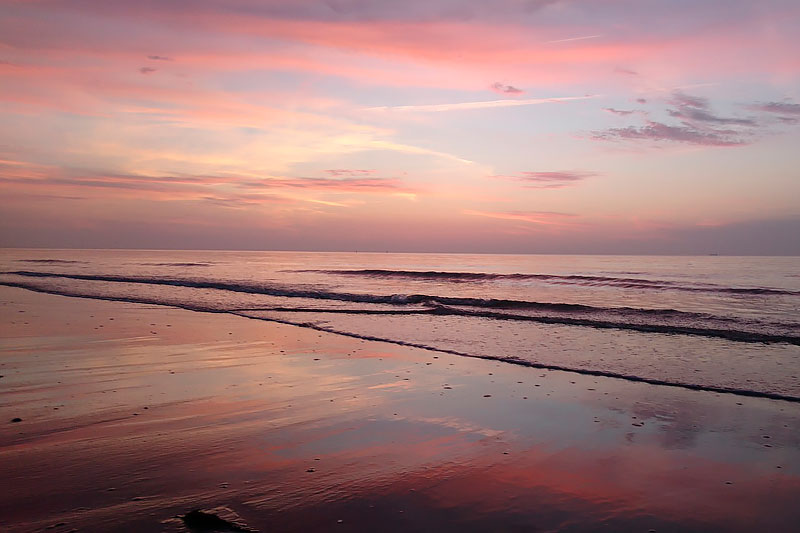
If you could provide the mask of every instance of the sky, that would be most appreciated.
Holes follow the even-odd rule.
[[[552,253],[800,255],[800,1],[791,0],[0,0],[0,247],[22,247]]]

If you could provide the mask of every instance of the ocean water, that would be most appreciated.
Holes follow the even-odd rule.
[[[0,251],[0,284],[63,295],[173,306],[204,312],[224,312],[262,320],[276,321],[362,338],[404,344],[524,366],[564,370],[672,386],[800,401],[800,257],[716,257],[500,255],[189,251],[13,250]]]

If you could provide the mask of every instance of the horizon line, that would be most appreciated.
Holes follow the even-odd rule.
[[[596,252],[506,252],[432,251],[388,250],[384,251],[374,250],[314,250],[292,249],[244,249],[222,248],[138,248],[128,247],[106,248],[62,247],[32,247],[0,246],[0,250],[36,250],[69,251],[75,250],[84,251],[128,251],[151,252],[241,252],[264,253],[312,253],[329,254],[333,253],[386,254],[429,254],[462,255],[541,255],[580,256],[633,256],[678,257],[800,257],[800,254],[743,254],[707,253],[703,254],[693,253],[618,253]]]

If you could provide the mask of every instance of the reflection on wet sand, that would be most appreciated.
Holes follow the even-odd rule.
[[[0,466],[8,489],[0,502],[0,527],[10,531],[32,531],[63,523],[52,530],[183,530],[189,522],[179,518],[193,510],[225,508],[254,530],[506,531],[680,530],[791,531],[800,518],[800,443],[797,431],[800,409],[796,404],[676,389],[520,367],[347,338],[241,318],[146,306],[57,297],[4,288],[0,414],[6,421],[0,434]]]

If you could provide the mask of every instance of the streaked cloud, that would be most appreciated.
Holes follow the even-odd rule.
[[[271,178],[258,181],[247,181],[240,185],[246,188],[254,187],[275,188],[293,188],[350,192],[414,192],[409,189],[397,178],[344,177],[330,178],[302,178]]]
[[[635,110],[621,110],[613,108],[603,108],[604,111],[620,116],[626,116],[634,114],[639,112],[641,111]]]
[[[596,176],[596,173],[579,171],[528,171],[513,175],[501,175],[491,176],[494,178],[499,178],[522,182],[526,187],[540,189],[557,189],[570,186],[591,177]]]
[[[756,121],[749,118],[726,117],[718,116],[710,111],[710,105],[707,99],[692,96],[676,90],[669,101],[675,107],[668,110],[669,115],[690,122],[705,122],[717,124],[748,126],[756,126]]]
[[[545,44],[553,44],[569,42],[580,41],[598,38],[603,37],[599,33],[594,35],[590,35],[559,39],[555,40],[545,41]]]
[[[791,115],[800,115],[800,104],[789,102],[768,102],[764,103],[752,104],[748,108],[759,111],[778,114]]]
[[[631,69],[626,68],[617,66],[613,70],[615,73],[632,76],[638,76],[639,74],[638,72]]]
[[[540,211],[536,212],[524,211],[494,212],[474,210],[465,210],[464,214],[505,220],[520,221],[539,225],[554,226],[559,226],[569,222],[578,215],[567,213]]]
[[[798,144],[800,114],[796,36],[800,4],[793,0],[684,2],[680,10],[669,0],[596,2],[581,0],[409,0],[405,2],[348,0],[171,0],[167,2],[111,0],[0,1],[0,214],[0,243],[23,243],[33,226],[44,236],[93,224],[106,230],[125,216],[127,245],[147,246],[178,218],[186,221],[176,246],[232,246],[232,235],[241,235],[236,246],[266,247],[265,234],[285,236],[280,246],[353,247],[361,227],[377,234],[375,249],[535,251],[550,241],[548,250],[601,252],[608,243],[637,238],[650,253],[659,227],[692,227],[700,220],[738,221],[785,217],[797,212],[798,183],[792,148]],[[67,236],[67,242],[99,246],[122,241],[109,229],[109,241]],[[697,148],[748,146],[723,152]],[[603,168],[602,181],[584,169]],[[43,238],[34,242],[58,245],[57,240]],[[748,242],[741,251],[761,249]]]
[[[474,164],[474,161],[470,160],[451,154],[421,147],[388,141],[378,140],[372,140],[357,145],[363,150],[384,150],[393,151],[410,154],[427,155],[445,159],[468,165]]]
[[[265,203],[306,202],[336,206],[347,205],[341,202],[314,196],[297,196],[298,190],[314,193],[357,194],[415,197],[420,193],[398,178],[373,176],[371,172],[354,176],[332,175],[328,177],[251,176],[227,175],[145,175],[93,172],[49,167],[17,161],[0,161],[0,187],[7,193],[11,192],[41,195],[43,191],[74,195],[78,192],[126,197],[132,192],[147,198],[163,201],[207,201],[222,206],[253,206]]]
[[[385,106],[368,108],[368,110],[375,111],[410,112],[442,112],[483,109],[522,106],[537,105],[598,98],[601,95],[588,95],[584,96],[575,96],[543,98],[511,100],[504,100],[469,102],[440,104],[413,105],[399,106]]]
[[[800,123],[800,104],[794,103],[786,101],[780,102],[768,102],[752,104],[746,107],[752,111],[759,112],[784,124],[790,125]]]
[[[375,174],[376,171],[373,169],[327,169],[323,171],[329,175],[336,177],[345,176],[367,176]]]

